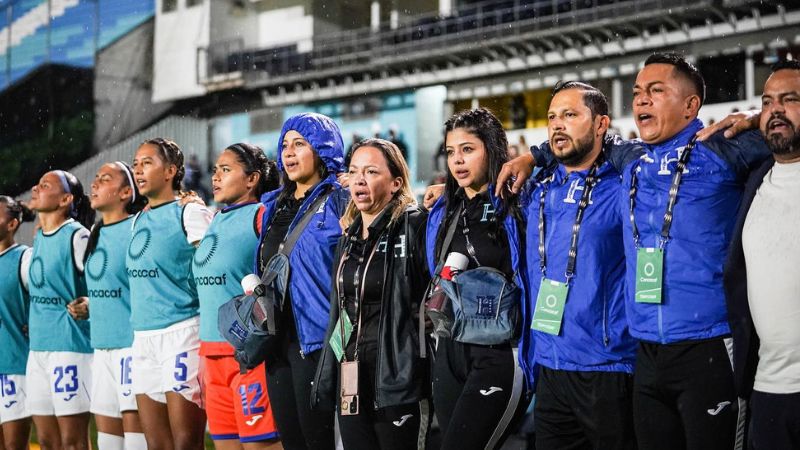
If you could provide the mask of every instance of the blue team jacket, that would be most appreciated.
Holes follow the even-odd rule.
[[[623,234],[626,262],[626,309],[631,335],[640,340],[662,344],[711,338],[730,334],[723,283],[723,268],[744,184],[750,171],[771,155],[759,132],[751,131],[727,140],[719,132],[703,143],[698,142],[691,155],[679,189],[669,240],[665,246],[662,304],[643,304],[634,302],[636,270],[636,248],[634,244],[630,219],[623,220]],[[629,210],[629,192],[633,172],[638,171],[638,192],[636,196],[635,218],[643,248],[656,246],[660,234],[670,186],[679,153],[704,125],[696,118],[674,137],[655,145],[617,139],[610,150],[609,159],[623,174],[623,191],[618,201],[626,216]],[[537,161],[552,160],[546,148],[531,148]]]
[[[525,242],[515,220],[508,213],[504,219],[504,225],[509,244],[512,266],[516,272],[516,277],[515,281],[522,291],[522,298],[524,299],[528,290],[526,273],[524,261],[524,254],[521,250]],[[444,197],[440,197],[431,209],[427,220],[426,233],[426,259],[430,273],[433,277],[437,262],[435,253],[437,236],[446,214],[446,206]],[[521,341],[523,345],[519,348],[518,357],[519,362],[526,376],[529,386],[534,386],[535,380],[535,367],[529,365],[529,361],[533,361],[533,348],[525,347],[531,342]],[[530,329],[530,320],[525,300],[521,305],[521,312],[523,319],[522,330]],[[494,196],[494,186],[490,185],[488,189],[492,203],[497,211],[502,210],[501,200]]]
[[[338,184],[335,175],[331,175],[316,186],[308,195],[290,226],[288,232],[292,231],[307,209],[324,190],[332,189],[331,195],[315,214],[299,238],[289,257],[291,269],[289,283],[290,295],[301,352],[305,355],[322,348],[330,310],[330,293],[332,286],[331,270],[334,250],[342,232],[339,222],[349,200],[349,192]],[[264,209],[262,220],[263,226],[256,249],[254,272],[260,276],[259,253],[267,232],[267,225],[276,211],[277,201],[282,188],[264,194],[261,199]]]
[[[523,331],[523,340],[535,340],[534,360],[528,361],[556,370],[617,372],[633,373],[636,343],[629,333],[625,310],[625,260],[622,235],[622,223],[628,218],[618,207],[618,197],[623,194],[620,173],[606,160],[596,171],[597,182],[590,196],[590,203],[585,210],[578,238],[576,267],[570,285],[559,336],[529,329]],[[560,164],[539,174],[538,181],[528,186],[531,191],[529,204],[525,210],[527,222],[526,258],[530,288],[527,298],[529,311],[533,316],[542,277],[538,245],[540,198],[544,190],[546,275],[548,279],[565,282],[568,257],[578,204],[585,188],[588,170],[569,172]]]

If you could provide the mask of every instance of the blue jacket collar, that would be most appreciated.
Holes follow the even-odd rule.
[[[679,133],[663,142],[656,144],[647,144],[642,141],[642,145],[649,151],[656,151],[664,149],[671,150],[687,144],[696,133],[705,127],[700,119],[695,118],[682,130]]]

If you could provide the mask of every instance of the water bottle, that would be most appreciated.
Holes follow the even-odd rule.
[[[434,285],[431,289],[426,305],[427,313],[434,327],[433,333],[437,336],[442,337],[451,337],[452,314],[448,296],[440,286],[439,280],[444,280],[453,281],[462,270],[467,267],[469,260],[466,255],[456,252],[451,252],[447,257],[443,266],[435,281]]]

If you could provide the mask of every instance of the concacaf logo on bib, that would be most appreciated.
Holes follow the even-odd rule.
[[[200,267],[207,265],[214,255],[217,249],[219,239],[217,233],[208,233],[202,240],[195,253],[194,262]]]
[[[86,269],[86,272],[90,279],[94,281],[99,281],[104,276],[107,269],[108,261],[108,255],[104,248],[96,248],[89,259]]]
[[[44,287],[45,283],[44,266],[41,257],[37,256],[32,260],[30,268],[30,280],[32,285],[37,288],[41,288]]]
[[[144,228],[135,234],[132,239],[128,250],[128,254],[133,260],[137,260],[143,256],[147,251],[149,247],[151,238],[151,233],[148,228]]]

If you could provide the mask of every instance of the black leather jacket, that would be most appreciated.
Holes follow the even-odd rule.
[[[396,405],[413,403],[428,396],[429,363],[420,356],[418,321],[417,314],[430,278],[424,260],[425,230],[427,213],[417,207],[409,207],[388,229],[387,249],[391,249],[405,241],[404,253],[397,251],[387,254],[384,270],[384,285],[380,315],[375,386],[375,409]],[[334,409],[337,401],[338,377],[338,364],[328,342],[339,319],[338,299],[334,279],[334,288],[331,294],[330,318],[311,393],[311,409]],[[337,245],[333,261],[338,266],[347,236],[343,236]]]

